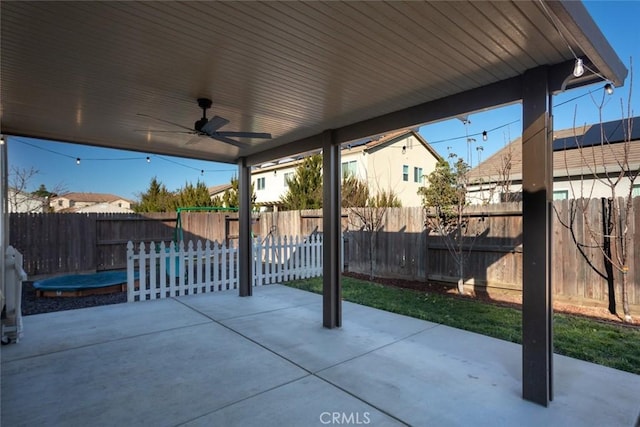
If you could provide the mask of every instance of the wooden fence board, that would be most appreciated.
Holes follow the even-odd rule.
[[[162,214],[10,214],[10,243],[24,255],[24,268],[30,277],[44,275],[123,268],[126,264],[126,241],[165,243],[167,249],[174,238],[176,213]],[[425,225],[425,214],[422,208],[388,208],[380,232],[375,236],[377,248],[374,264],[374,274],[378,276],[422,280],[455,280],[456,268],[440,237],[428,234]],[[586,244],[582,255],[575,244],[570,231],[560,223],[569,223],[571,210],[579,201],[566,200],[553,202],[555,211],[552,223],[552,257],[551,272],[554,295],[571,300],[606,303],[609,296],[608,282],[600,275],[605,272],[602,254],[590,239],[588,226],[603,227],[599,216],[602,200],[590,200],[587,206],[589,220],[585,221],[580,211],[575,217],[574,229],[577,240]],[[512,289],[522,289],[522,249],[521,205],[516,203],[473,207],[469,228],[481,231],[473,246],[473,253],[466,268],[465,280],[476,285]],[[269,246],[286,236],[299,236],[303,238],[322,233],[322,210],[274,212],[255,214],[253,230]],[[181,222],[185,239],[224,241],[237,235],[237,213],[185,212]],[[352,211],[344,209],[342,222],[345,238],[345,261],[351,271],[368,274],[370,266],[368,246],[369,237]],[[627,226],[633,237],[629,253],[629,297],[631,305],[640,306],[640,284],[637,278],[640,267],[640,197],[633,200],[633,213]],[[619,309],[621,305],[619,272],[615,272],[615,296]],[[263,275],[286,280],[285,273],[264,270]],[[212,274],[226,277],[236,272],[213,270]],[[293,257],[287,261],[293,264],[301,261]],[[283,252],[275,251],[273,257],[284,256]]]

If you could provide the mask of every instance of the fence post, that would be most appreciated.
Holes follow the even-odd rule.
[[[134,257],[134,245],[132,241],[128,241],[127,246],[127,302],[135,302],[135,290],[134,288],[135,284]]]
[[[163,295],[163,297],[167,297],[167,285],[166,281],[167,271],[167,249],[165,243],[161,241],[159,248],[159,260],[160,288],[161,295]],[[171,290],[168,297],[172,297]]]
[[[178,250],[176,258],[177,267],[178,283],[178,295],[181,296],[186,295],[185,276],[185,264],[184,260],[185,254],[185,250],[184,241],[180,241],[178,245]]]
[[[288,239],[286,235],[282,239],[278,238],[278,248],[277,250],[279,254],[279,270],[277,278],[277,281],[289,281],[289,266],[290,258],[288,244]]]
[[[221,266],[220,262],[220,244],[217,240],[213,242],[213,263],[214,267],[213,274],[213,284],[215,290],[222,290],[222,287],[220,283],[220,270]]]
[[[139,272],[138,276],[139,286],[139,300],[142,301],[146,300],[147,293],[146,284],[146,248],[144,242],[139,243],[138,264],[138,268]]]
[[[157,254],[157,249],[153,241],[149,243],[149,281],[150,299],[153,300],[157,298],[157,294],[156,285],[157,285],[156,278]],[[158,297],[162,298],[162,294]]]
[[[212,260],[211,245],[211,241],[206,239],[205,244],[205,279],[206,287],[207,291],[215,291],[215,287],[211,279]]]

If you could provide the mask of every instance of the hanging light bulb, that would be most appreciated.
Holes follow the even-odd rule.
[[[76,159],[76,164],[79,165],[80,165],[81,161],[81,160],[78,156]]]
[[[487,141],[488,139],[488,134],[486,130],[482,132],[482,137],[483,141]]]
[[[575,64],[573,74],[575,77],[579,77],[583,75],[584,73],[584,68],[582,59],[578,58],[577,57]]]
[[[146,162],[149,163],[150,163],[151,160],[149,156],[146,157]]]
[[[402,154],[406,154],[406,146],[403,146],[402,149]]]
[[[611,83],[606,83],[604,87],[605,90],[608,95],[612,95],[614,91],[614,89]]]
[[[205,175],[204,174],[204,170],[201,170],[201,176]]]

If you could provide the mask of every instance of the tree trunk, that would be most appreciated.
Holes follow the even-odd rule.
[[[603,250],[605,255],[603,260],[606,277],[608,292],[608,300],[609,304],[608,308],[610,313],[616,315],[615,282],[613,265],[611,261],[612,257],[611,246],[611,234],[613,229],[612,216],[611,201],[605,198],[601,198],[602,223],[603,231]]]
[[[463,260],[461,257],[458,261],[458,276],[457,289],[459,294],[462,295],[464,294],[464,269]],[[462,256],[462,253],[458,255]]]
[[[370,231],[369,238],[369,250],[370,266],[370,270],[369,279],[372,280],[374,279],[374,257],[375,253],[374,244],[374,236],[373,231]]]
[[[621,291],[622,295],[622,302],[624,317],[624,321],[630,323],[632,319],[630,312],[629,304],[628,299],[628,273],[623,271],[622,276],[622,284],[621,282],[622,287]]]

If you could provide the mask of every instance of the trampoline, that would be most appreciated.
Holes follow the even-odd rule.
[[[36,281],[33,283],[37,297],[71,297],[122,292],[126,291],[127,287],[127,271],[106,271],[96,273],[64,275]],[[135,277],[137,280],[137,273]]]

